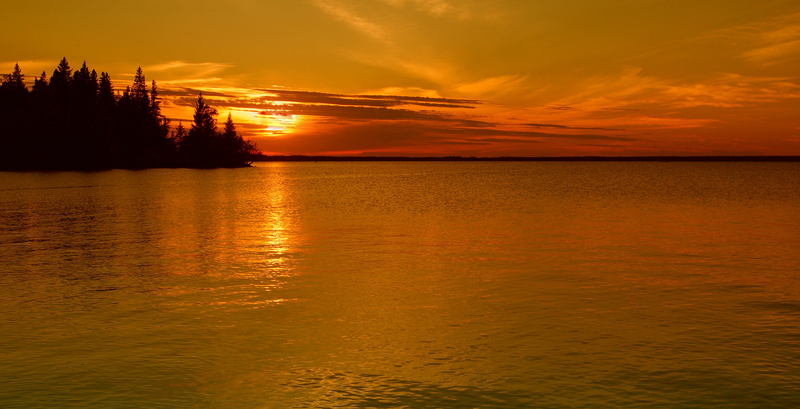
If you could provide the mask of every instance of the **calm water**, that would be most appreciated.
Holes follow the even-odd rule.
[[[0,173],[0,405],[4,408],[122,408],[533,407],[544,408],[589,407],[796,408],[800,403],[800,164],[688,163],[299,163],[262,165],[252,169],[112,171],[96,173]]]

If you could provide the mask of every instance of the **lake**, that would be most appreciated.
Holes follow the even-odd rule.
[[[327,408],[405,407],[558,408],[796,408],[800,403],[800,163],[433,162],[263,163],[247,169],[0,173],[0,406],[7,408]]]

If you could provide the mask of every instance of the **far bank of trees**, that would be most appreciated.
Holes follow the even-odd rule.
[[[104,72],[99,75],[84,63],[80,69],[73,71],[66,59],[62,59],[50,78],[45,72],[35,79],[30,89],[26,86],[25,77],[18,64],[12,73],[4,75],[0,88],[0,169],[11,170],[41,169],[64,170],[86,170],[116,168],[188,167],[203,168],[248,166],[257,147],[238,133],[230,115],[220,131],[217,125],[217,112],[200,95],[196,103],[194,117],[188,129],[181,124],[172,129],[170,122],[161,112],[161,100],[156,82],[147,83],[141,68],[137,70],[133,84],[120,93],[115,91],[110,76]]]

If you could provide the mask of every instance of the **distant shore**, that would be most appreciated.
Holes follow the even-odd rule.
[[[255,162],[451,162],[583,162],[800,162],[800,156],[632,156],[628,157],[594,156],[554,157],[462,157],[458,156],[436,157],[393,157],[371,156],[316,156],[294,155],[255,155],[249,158]]]

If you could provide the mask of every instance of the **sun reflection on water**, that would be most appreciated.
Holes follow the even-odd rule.
[[[267,246],[272,254],[268,262],[273,267],[284,266],[287,261],[286,255],[290,248],[290,242],[288,232],[289,226],[291,222],[286,211],[286,197],[287,195],[285,181],[282,174],[275,172],[270,172],[270,175],[266,183],[268,183],[268,189],[264,198],[265,204],[269,211],[265,215],[260,227],[261,233]],[[270,170],[274,170],[281,169],[276,167]]]

